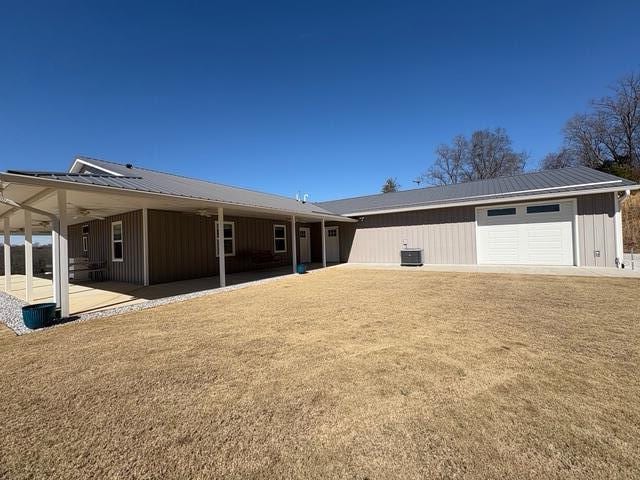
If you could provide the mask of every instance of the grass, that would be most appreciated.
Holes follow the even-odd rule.
[[[0,332],[0,478],[40,478],[432,478],[516,478],[520,479],[631,478],[640,472],[639,281],[635,279],[557,277],[344,269],[329,270],[132,314],[61,327],[21,337]]]

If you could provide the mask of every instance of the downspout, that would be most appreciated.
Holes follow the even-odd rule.
[[[630,196],[630,190],[625,190],[620,198],[615,193],[615,200],[614,229],[616,245],[616,254],[615,263],[617,268],[625,268],[624,261],[624,247],[623,240],[622,217],[621,213],[622,205]]]

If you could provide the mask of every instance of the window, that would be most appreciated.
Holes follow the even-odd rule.
[[[223,225],[224,245],[224,252],[225,256],[235,256],[235,233],[234,222],[227,222],[225,221]],[[216,250],[216,257],[219,257],[219,247],[218,249],[219,232],[218,221],[215,222]]]
[[[560,212],[560,204],[549,204],[545,205],[541,205],[527,206],[527,214],[543,213],[556,212]]]
[[[336,237],[337,235],[337,229],[328,229],[327,232],[327,236],[330,237]]]
[[[515,215],[516,213],[516,208],[514,207],[512,208],[508,208],[490,209],[486,212],[489,217],[496,216]]]
[[[88,235],[89,233],[89,225],[86,224],[82,226],[82,235]]]
[[[82,239],[82,250],[83,252],[87,252],[88,250],[88,238],[87,236],[83,236]]]
[[[274,251],[277,253],[282,253],[287,251],[286,240],[286,225],[274,225]]]
[[[112,242],[112,262],[123,262],[123,228],[122,221],[118,221],[116,222],[112,222],[111,226]]]

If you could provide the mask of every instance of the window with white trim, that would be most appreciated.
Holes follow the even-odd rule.
[[[224,250],[225,256],[235,256],[235,226],[234,222],[229,222],[225,221],[223,224],[224,236]],[[216,240],[215,245],[216,253],[216,257],[219,257],[219,232],[218,221],[215,221],[215,234]]]
[[[286,225],[273,225],[274,233],[274,253],[282,253],[287,251],[286,238]]]
[[[123,262],[123,226],[122,221],[117,221],[111,224],[112,250],[112,262]]]
[[[87,251],[88,253],[88,238],[87,236],[83,236],[82,239],[82,251],[86,253]]]

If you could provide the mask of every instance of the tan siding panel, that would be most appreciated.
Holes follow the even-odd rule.
[[[614,193],[604,193],[578,197],[578,228],[580,265],[585,266],[615,267],[615,247],[614,216],[615,212],[614,201]],[[595,257],[595,251],[599,251],[601,256]]]
[[[475,211],[473,207],[460,207],[458,208],[441,209],[368,216],[356,224],[348,225],[341,225],[341,255],[343,259],[352,262],[375,263],[398,263],[400,250],[405,239],[408,247],[424,249],[424,263],[441,264],[468,264],[476,262],[475,241]]]

